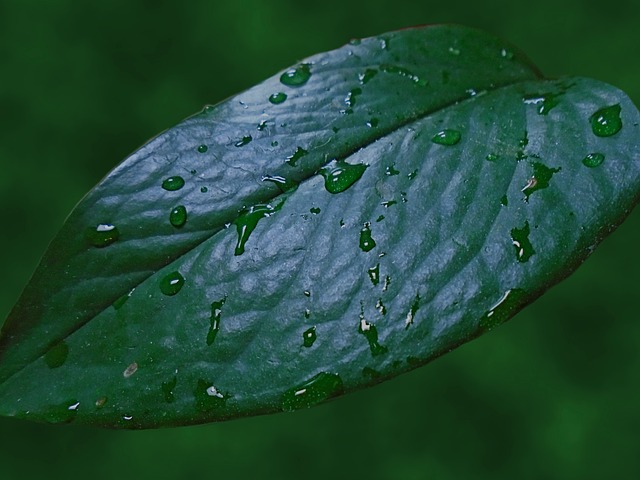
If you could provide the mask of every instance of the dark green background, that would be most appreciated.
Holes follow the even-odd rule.
[[[70,426],[48,426],[0,418],[0,478],[9,479],[70,477],[105,478],[300,478],[435,479],[640,478],[640,325],[638,285],[640,222],[639,210],[576,273],[508,324],[424,368],[381,385],[311,410],[197,427],[141,432],[104,431]],[[1,261],[0,318],[8,313],[51,238],[79,198],[131,151],[152,136],[201,108],[245,89],[310,54],[338,47],[353,37],[369,36],[411,25],[450,22],[476,26],[508,39],[525,50],[548,76],[583,75],[620,86],[640,106],[640,7],[637,1],[595,2],[540,0],[536,2],[488,1],[477,2],[333,1],[257,0],[219,3],[204,0],[179,2],[147,1],[2,0],[0,4],[0,174]]]

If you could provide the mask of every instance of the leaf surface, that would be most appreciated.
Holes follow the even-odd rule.
[[[0,413],[38,420],[139,428],[198,423],[306,407],[394,376],[429,361],[501,323],[577,267],[607,233],[617,227],[637,201],[640,177],[639,114],[622,91],[583,77],[545,81],[521,52],[487,34],[455,25],[408,29],[364,40],[310,58],[239,95],[197,114],[149,142],[108,175],[75,209],[52,244],[4,326],[0,342]]]

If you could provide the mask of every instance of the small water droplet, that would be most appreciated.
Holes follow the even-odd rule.
[[[383,206],[383,207],[388,208],[398,203],[396,202],[398,201],[392,200],[388,201],[385,201],[380,204]]]
[[[238,238],[234,253],[236,256],[244,254],[245,248],[245,244],[261,219],[272,215],[281,208],[284,203],[284,199],[278,204],[274,206],[267,204],[258,204],[241,210],[238,216],[232,223],[236,225],[237,229]]]
[[[451,129],[445,129],[435,134],[432,138],[432,142],[438,144],[447,146],[451,146],[455,145],[460,142],[461,138],[461,134],[459,131]]]
[[[340,394],[343,393],[343,384],[341,378],[337,374],[325,372],[321,372],[310,379],[284,392],[281,397],[281,406],[283,411],[292,411],[313,406]]]
[[[332,162],[328,165],[319,170],[325,181],[325,189],[332,194],[340,193],[346,190],[361,178],[368,166],[363,164],[350,164],[341,160]]]
[[[372,117],[366,124],[369,128],[375,128],[378,126],[379,122],[378,118]]]
[[[530,228],[528,221],[527,220],[522,228],[515,228],[511,230],[511,234],[512,242],[515,248],[517,260],[522,263],[528,261],[531,256],[535,254],[535,250],[529,240]]]
[[[556,94],[549,92],[545,93],[539,94],[532,94],[524,96],[523,99],[524,103],[528,105],[536,105],[538,114],[543,115],[547,115],[549,111],[558,105],[560,101],[560,97],[565,93],[561,92]]]
[[[382,291],[385,292],[386,292],[391,284],[391,278],[388,274],[385,278],[385,280]]]
[[[208,146],[203,144],[199,146],[198,145],[197,151],[200,153],[206,153],[208,150]]]
[[[395,176],[400,174],[400,172],[399,171],[395,169],[395,163],[394,163],[389,166],[386,167],[385,174],[388,176]]]
[[[225,295],[223,298],[217,301],[212,302],[211,306],[210,327],[207,336],[206,342],[209,346],[213,344],[216,338],[220,328],[220,323],[222,311],[222,308],[226,302],[227,297]]]
[[[459,48],[453,47],[449,47],[448,52],[449,50],[449,53],[456,56],[460,55],[461,52]]]
[[[508,206],[508,198],[506,194],[501,197],[501,205],[504,206]]]
[[[405,330],[409,328],[414,322],[415,316],[420,307],[420,296],[416,293],[415,298],[405,319]]]
[[[379,263],[374,267],[372,267],[368,269],[368,275],[373,285],[376,286],[378,285],[380,280],[380,276],[379,271],[380,265]]]
[[[79,410],[80,403],[75,398],[61,403],[44,407],[42,412],[46,421],[49,423],[70,423],[75,419]]]
[[[172,225],[177,228],[183,227],[187,220],[187,211],[185,206],[179,205],[172,209],[169,216],[169,220]]]
[[[550,168],[539,162],[534,162],[532,165],[534,170],[533,174],[526,185],[523,187],[522,191],[525,195],[525,201],[528,201],[530,195],[534,192],[549,187],[549,183],[555,173],[560,171],[562,167],[554,168]]]
[[[248,144],[252,141],[252,137],[251,135],[248,135],[244,136],[239,140],[235,143],[235,147],[242,147]]]
[[[316,340],[317,336],[316,332],[316,328],[315,326],[308,329],[304,332],[303,333],[303,346],[308,348],[312,346]]]
[[[372,235],[369,222],[367,222],[361,230],[360,235],[359,245],[362,251],[367,252],[371,250],[376,246],[376,242],[372,237]]]
[[[503,48],[502,48],[500,52],[501,57],[502,57],[508,60],[512,60],[514,58],[514,54],[510,50]]]
[[[604,154],[600,153],[591,153],[586,156],[582,161],[583,165],[584,165],[590,168],[594,168],[602,164],[605,158]]]
[[[277,147],[279,144],[279,142],[277,141],[272,141],[271,146],[273,147]]]
[[[602,108],[595,112],[590,118],[593,133],[597,136],[604,137],[612,136],[622,129],[622,121],[620,117],[621,109],[620,104],[617,104]]]
[[[356,46],[361,44],[361,39],[355,38],[353,40],[352,38],[349,42],[350,45]]]
[[[372,69],[366,69],[364,73],[359,74],[358,77],[360,81],[361,84],[364,85],[370,81],[378,72],[378,70]]]
[[[179,176],[173,176],[164,180],[162,184],[162,188],[168,191],[176,191],[181,189],[186,184],[183,178]]]
[[[299,146],[298,146],[293,154],[287,157],[286,163],[293,167],[295,167],[298,160],[304,156],[308,153],[308,151]]]
[[[380,222],[385,219],[385,216],[383,215],[379,215],[377,219],[376,218],[376,222]]]
[[[287,97],[286,93],[282,92],[278,92],[273,94],[269,96],[269,102],[276,105],[281,104],[286,101]]]
[[[44,358],[45,362],[50,369],[61,367],[66,361],[68,356],[69,350],[69,346],[63,341],[61,341],[48,350]]]
[[[128,421],[127,422],[132,420],[133,418],[133,416],[131,415],[123,415],[122,418],[124,421]]]
[[[309,309],[305,309],[305,312],[304,310],[303,315],[305,319],[309,319],[311,314],[311,311]]]
[[[386,73],[393,74],[409,79],[417,85],[422,87],[426,87],[428,85],[428,81],[421,79],[406,68],[397,66],[384,64],[380,66],[380,70]]]
[[[494,162],[498,160],[499,158],[499,156],[493,153],[490,153],[485,157],[487,161]]]
[[[315,215],[319,214],[321,211],[321,209],[316,207],[312,207],[309,212]]]
[[[382,298],[379,298],[376,303],[375,307],[382,316],[385,316],[387,312],[386,306],[384,304],[382,300]]]
[[[354,107],[356,104],[357,100],[357,96],[361,95],[363,91],[359,88],[355,88],[350,91],[345,99],[345,103],[350,109]]]
[[[174,271],[165,276],[160,282],[160,289],[163,294],[168,296],[172,296],[177,294],[181,290],[185,283],[184,277],[178,272]]]
[[[115,301],[114,301],[112,305],[115,310],[118,310],[124,306],[135,290],[135,288],[132,288],[128,293],[123,295],[120,297]]]
[[[301,64],[296,67],[289,69],[282,74],[280,78],[281,83],[287,86],[293,87],[297,87],[305,84],[310,79],[311,75],[310,64]]]
[[[202,193],[206,193],[208,192],[208,188],[206,186],[202,186],[204,187],[201,187],[200,192]]]
[[[479,321],[479,328],[485,331],[489,330],[503,323],[513,316],[524,304],[524,300],[526,296],[526,292],[521,289],[511,289],[506,291],[499,301],[488,310]]]
[[[306,297],[310,297],[311,296],[311,292],[309,290],[305,290],[303,293]]]
[[[135,374],[137,372],[138,368],[138,364],[135,362],[133,362],[124,370],[123,374],[124,378],[128,378]]]
[[[389,350],[385,346],[381,345],[378,340],[379,337],[376,326],[372,323],[370,323],[365,319],[363,311],[360,315],[360,320],[358,326],[358,332],[364,336],[367,340],[369,344],[370,349],[372,356],[377,356],[385,353]]]
[[[166,403],[172,403],[175,401],[174,390],[177,384],[177,378],[175,375],[172,379],[165,382],[162,382],[161,387],[162,392]]]
[[[275,176],[267,175],[262,177],[261,181],[267,181],[272,182],[284,193],[290,192],[296,190],[298,184],[291,180],[289,180],[284,177],[280,176]]]
[[[199,379],[195,388],[194,393],[196,409],[202,412],[206,412],[224,407],[227,395],[224,394],[217,389],[212,383],[202,379]]]
[[[417,169],[407,174],[408,179],[411,180],[415,179],[418,173],[418,171]]]
[[[103,248],[112,244],[118,240],[120,236],[118,228],[110,224],[100,224],[93,228],[87,229],[85,237],[95,248]]]

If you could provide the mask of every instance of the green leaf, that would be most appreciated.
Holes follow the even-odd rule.
[[[381,381],[425,363],[505,321],[578,266],[605,235],[618,226],[638,200],[640,176],[639,113],[627,97],[613,87],[585,78],[544,79],[519,50],[482,32],[458,26],[438,26],[405,30],[367,39],[307,59],[247,91],[202,112],[158,136],[128,158],[81,201],[51,245],[2,330],[0,341],[0,413],[39,421],[84,423],[112,427],[143,428],[196,423],[302,408]]]

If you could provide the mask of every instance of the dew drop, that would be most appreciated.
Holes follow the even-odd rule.
[[[385,353],[389,350],[384,346],[380,344],[378,338],[378,334],[376,326],[372,323],[370,323],[365,319],[363,311],[360,315],[360,320],[358,326],[358,332],[364,336],[367,340],[369,344],[370,349],[372,356],[377,356]]]
[[[309,212],[315,215],[321,213],[321,209],[317,207],[312,207]]]
[[[591,153],[586,156],[582,161],[583,165],[584,165],[590,168],[594,168],[602,164],[605,158],[604,154],[600,153]]]
[[[501,205],[504,206],[508,206],[508,198],[506,194],[501,197]]]
[[[371,250],[376,246],[376,242],[372,237],[372,235],[370,227],[370,223],[366,222],[361,230],[360,235],[359,245],[361,250],[365,252],[369,252]]]
[[[380,265],[379,263],[374,267],[372,267],[368,269],[368,275],[373,285],[376,286],[379,284],[380,280],[380,276],[379,271]]]
[[[319,170],[325,181],[325,188],[329,193],[336,194],[345,191],[361,178],[368,166],[363,164],[349,164],[343,160],[335,161]]]
[[[281,397],[281,407],[283,411],[294,411],[299,409],[306,408],[316,405],[342,393],[344,388],[342,380],[337,374],[325,372],[321,372],[308,380],[284,392]]]
[[[559,172],[562,168],[550,168],[539,162],[535,162],[532,164],[534,172],[532,176],[522,190],[525,195],[525,201],[528,201],[530,195],[534,192],[549,187],[549,183],[555,173]]]
[[[543,115],[547,115],[549,111],[558,105],[560,101],[560,97],[565,93],[557,93],[555,94],[548,92],[547,93],[526,95],[523,98],[524,103],[528,105],[536,105],[538,114]]]
[[[44,408],[43,412],[45,419],[48,423],[71,423],[76,417],[81,403],[75,399],[73,399],[54,405],[50,405]]]
[[[409,79],[417,85],[423,87],[428,86],[428,81],[421,79],[416,75],[404,67],[400,67],[392,65],[385,64],[380,66],[380,70],[386,73],[392,74]]]
[[[382,300],[382,298],[379,298],[376,303],[375,307],[377,311],[381,314],[379,315],[385,316],[387,312],[386,306],[384,304]]]
[[[202,379],[199,379],[196,387],[194,391],[195,403],[196,409],[202,412],[206,412],[224,407],[226,400],[226,395],[220,392],[212,383]]]
[[[311,296],[311,292],[309,290],[305,290],[303,293],[306,297],[310,297]]]
[[[350,91],[345,99],[345,103],[349,108],[353,108],[356,104],[357,100],[357,96],[361,95],[363,91],[359,88],[355,88]]]
[[[181,290],[185,283],[184,278],[179,272],[175,271],[165,276],[160,282],[160,289],[163,294],[168,296],[172,296],[177,294]]]
[[[177,228],[183,227],[187,220],[187,210],[183,205],[179,205],[172,209],[170,213],[169,220],[172,225]]]
[[[293,181],[281,176],[275,176],[267,175],[262,177],[261,181],[268,181],[273,183],[284,193],[290,192],[296,190],[298,184]]]
[[[282,92],[277,92],[279,93],[273,93],[273,94],[269,96],[269,102],[276,105],[281,104],[286,101],[287,97],[286,93]]]
[[[378,70],[374,69],[367,69],[362,73],[358,75],[359,80],[362,85],[364,85],[370,81],[378,72]]]
[[[183,178],[179,176],[173,176],[164,180],[162,184],[162,188],[168,191],[176,191],[181,189],[186,184]]]
[[[203,144],[199,146],[198,145],[197,151],[200,153],[206,153],[208,150],[208,146]]]
[[[245,244],[261,219],[272,215],[281,208],[285,201],[283,201],[275,206],[268,204],[258,204],[241,210],[238,216],[232,223],[236,225],[237,229],[238,238],[234,253],[236,256],[244,254],[245,248]]]
[[[395,169],[395,163],[394,163],[389,166],[387,166],[385,170],[385,174],[388,176],[395,176],[400,174],[400,172],[399,171]]]
[[[286,163],[293,167],[295,167],[298,160],[308,153],[308,151],[299,146],[298,146],[295,151],[291,156],[287,157]]]
[[[409,328],[414,322],[415,316],[420,307],[420,298],[419,294],[416,294],[414,301],[411,306],[407,315],[405,319],[405,330]]]
[[[69,351],[69,347],[63,340],[47,351],[44,358],[45,362],[50,369],[54,369],[62,366],[66,362]]]
[[[432,138],[432,142],[438,144],[447,146],[451,146],[455,145],[461,141],[461,135],[459,131],[451,129],[445,129],[435,134]]]
[[[120,236],[118,228],[110,224],[100,224],[93,228],[87,229],[85,237],[95,248],[103,248],[112,244],[118,240]]]
[[[210,327],[207,336],[206,342],[209,346],[213,344],[216,338],[219,331],[222,309],[226,301],[227,297],[226,296],[221,299],[212,303],[211,306]]]
[[[203,193],[207,193],[208,191],[208,187],[204,186],[200,188],[200,192]]]
[[[529,223],[525,221],[525,225],[521,228],[515,228],[511,230],[511,237],[516,253],[517,260],[522,263],[527,262],[531,256],[535,254],[535,250],[529,240],[530,228]]]
[[[235,147],[242,147],[248,144],[252,141],[252,137],[251,135],[248,135],[244,136],[239,140],[235,143]]]
[[[312,346],[316,340],[317,336],[316,332],[316,328],[315,326],[310,328],[303,332],[302,337],[303,335],[303,346],[308,348]]]
[[[499,301],[494,305],[482,316],[479,322],[479,328],[485,331],[489,330],[503,323],[513,316],[524,305],[524,301],[526,297],[526,292],[521,289],[511,289],[506,291]]]
[[[375,128],[377,127],[379,123],[379,119],[374,117],[370,119],[366,124],[369,128]]]
[[[604,137],[612,136],[622,129],[622,121],[620,117],[621,109],[620,104],[614,105],[602,108],[595,112],[590,118],[593,133],[597,136]]]
[[[280,78],[281,83],[287,86],[293,87],[297,87],[305,84],[310,79],[311,75],[310,64],[301,64],[297,66],[289,69],[282,74]]]

